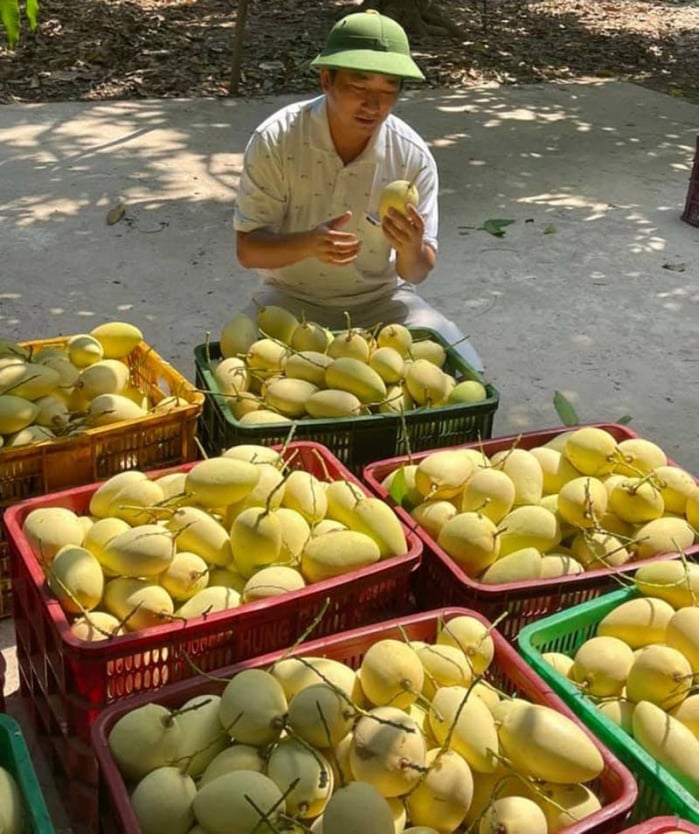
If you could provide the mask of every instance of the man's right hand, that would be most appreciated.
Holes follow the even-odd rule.
[[[361,242],[355,233],[341,231],[341,227],[347,224],[352,219],[352,212],[348,211],[319,225],[311,233],[311,256],[326,264],[335,265],[345,265],[354,261],[357,257],[361,247]]]

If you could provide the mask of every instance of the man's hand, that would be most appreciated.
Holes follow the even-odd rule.
[[[382,223],[382,229],[390,244],[396,250],[396,272],[404,280],[413,284],[419,284],[425,279],[434,266],[436,254],[434,249],[423,242],[425,227],[424,218],[410,203],[407,207],[407,215],[392,209],[384,216]]]
[[[389,242],[400,257],[415,258],[421,252],[425,227],[423,218],[413,205],[409,204],[406,207],[408,211],[407,215],[392,208],[383,218],[382,229]]]
[[[350,221],[352,217],[352,212],[348,211],[343,214],[317,226],[311,233],[311,256],[326,264],[333,265],[345,265],[351,263],[357,258],[361,245],[359,238],[353,233],[341,231],[341,227]]]

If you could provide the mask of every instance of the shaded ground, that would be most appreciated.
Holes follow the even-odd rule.
[[[412,38],[414,50],[431,86],[460,86],[491,80],[509,84],[593,76],[630,80],[699,103],[699,0],[655,2],[636,0],[488,0],[485,19],[482,0],[441,2],[462,33],[461,38],[429,35]],[[229,93],[232,42],[238,3],[233,0],[43,0],[39,27],[34,34],[25,29],[16,51],[0,50],[0,102],[223,96]],[[246,96],[316,90],[316,75],[308,65],[335,19],[355,9],[357,4],[346,0],[250,0],[240,94]]]

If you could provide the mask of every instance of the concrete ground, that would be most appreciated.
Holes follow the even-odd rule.
[[[423,91],[407,94],[396,110],[431,143],[442,175],[439,265],[421,292],[451,316],[471,338],[487,362],[487,376],[502,394],[494,434],[503,435],[561,424],[551,401],[558,389],[573,403],[582,422],[633,417],[631,426],[695,474],[699,469],[699,229],[681,222],[699,123],[697,106],[623,82],[579,82],[567,84]],[[186,375],[193,378],[193,348],[211,331],[213,338],[256,286],[256,278],[235,263],[230,220],[244,147],[251,130],[290,97],[252,100],[170,100],[4,106],[0,116],[0,338],[33,339],[84,331],[107,319],[123,318],[140,326],[147,341]],[[5,690],[11,712],[19,709],[11,622],[0,623],[0,646],[9,663]],[[489,218],[515,219],[501,240],[476,228]],[[46,773],[41,776],[60,830],[68,827]],[[127,206],[122,221],[108,226],[105,215],[122,198]]]

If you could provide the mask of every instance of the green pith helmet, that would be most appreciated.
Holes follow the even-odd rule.
[[[394,20],[373,10],[349,14],[336,23],[331,30],[324,51],[312,61],[311,67],[345,69],[361,72],[383,74],[409,79],[424,80],[424,76],[410,55],[410,48],[407,36],[402,27]]]

